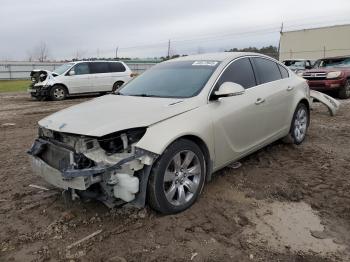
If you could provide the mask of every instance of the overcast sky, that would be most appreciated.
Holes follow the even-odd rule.
[[[279,35],[278,31],[283,20],[286,30],[350,23],[350,0],[342,0],[323,1],[317,0],[175,0],[100,0],[96,1],[78,0],[58,0],[54,1],[42,0],[0,0],[0,60],[21,60],[28,59],[29,54],[43,41],[48,45],[50,59],[69,59],[74,57],[77,52],[85,57],[95,56],[106,57],[112,57],[115,53],[115,47],[119,46],[118,56],[143,57],[165,56],[167,51],[167,41],[171,38],[171,53],[190,54],[200,52],[222,51],[226,49],[254,46],[278,45]]]

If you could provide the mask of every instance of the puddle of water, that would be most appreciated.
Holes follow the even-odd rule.
[[[327,237],[324,233],[324,227],[321,223],[320,219],[310,206],[303,202],[295,203],[289,203],[275,202],[269,203],[263,202],[259,207],[259,208],[247,214],[250,221],[255,224],[255,228],[246,229],[245,233],[250,241],[259,245],[266,245],[266,244],[274,250],[283,252],[287,248],[295,252],[301,251],[304,252],[315,252],[324,255],[336,253],[345,249],[346,248],[333,242],[333,239]],[[311,231],[316,231],[323,239],[317,238],[311,235]]]

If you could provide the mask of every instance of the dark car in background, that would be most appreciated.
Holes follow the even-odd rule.
[[[305,71],[302,75],[308,82],[310,89],[311,89],[323,92],[329,92],[337,96],[342,99],[350,98],[350,56],[343,56],[341,57],[335,57],[325,58],[317,60],[315,64],[313,69]]]

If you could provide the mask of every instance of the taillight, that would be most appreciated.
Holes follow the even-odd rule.
[[[134,77],[138,76],[138,73],[132,73],[131,72],[130,77]]]

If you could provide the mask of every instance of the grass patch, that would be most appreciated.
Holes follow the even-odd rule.
[[[0,92],[13,92],[26,91],[29,86],[31,82],[30,80],[0,80]]]

